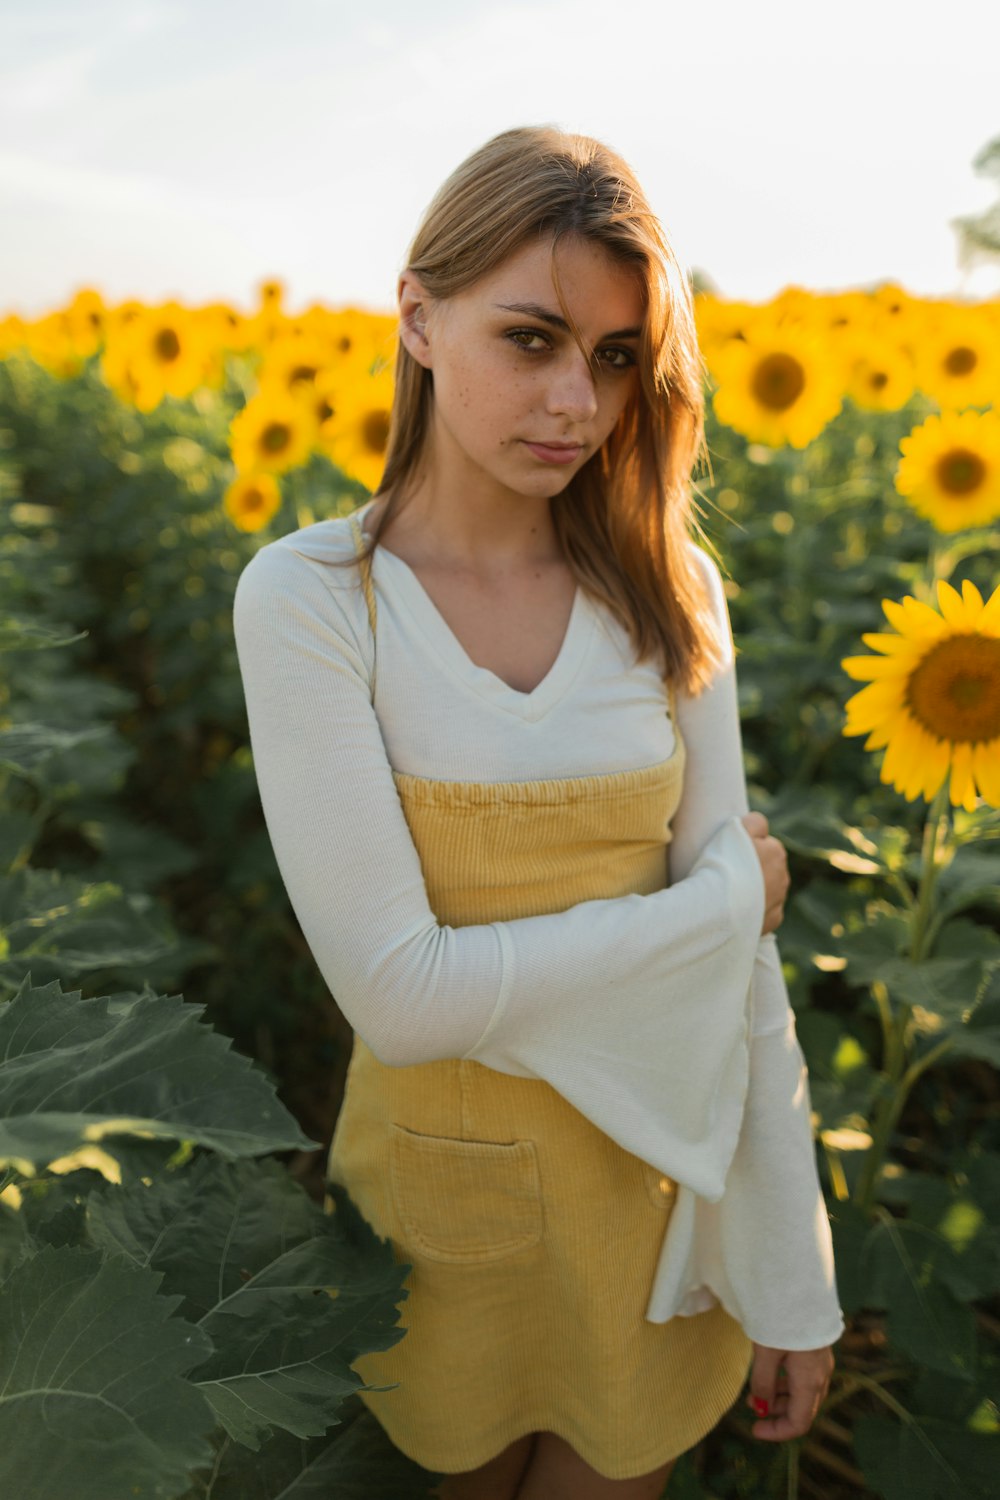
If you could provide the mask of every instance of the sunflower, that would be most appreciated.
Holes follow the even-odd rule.
[[[325,372],[317,382],[318,390],[329,404],[333,414],[321,425],[318,447],[348,476],[361,482],[369,491],[374,492],[382,478],[389,436],[394,384],[393,371],[384,366],[378,373],[347,378],[336,372]]]
[[[316,420],[310,408],[286,393],[270,387],[252,398],[231,423],[230,440],[233,461],[238,472],[244,473],[262,469],[276,474],[306,463],[317,436]]]
[[[85,361],[83,355],[74,344],[72,329],[65,314],[60,312],[53,312],[31,323],[26,348],[31,357],[58,379],[72,379],[81,373]]]
[[[940,612],[908,595],[901,603],[884,599],[882,608],[895,633],[867,633],[861,638],[878,656],[845,657],[841,665],[850,677],[869,683],[846,703],[845,735],[868,734],[865,749],[887,748],[879,777],[911,800],[922,794],[929,802],[950,776],[950,803],[974,811],[977,794],[993,807],[1000,807],[1000,586],[986,602],[971,581],[963,581],[961,594],[942,579],[936,587]]]
[[[267,524],[280,507],[281,501],[280,487],[272,474],[262,471],[240,475],[225,491],[223,503],[227,515],[240,530],[250,532],[258,530]]]
[[[941,300],[925,305],[920,339],[914,350],[917,382],[921,389],[943,409],[959,409],[970,406],[987,406],[1000,400],[1000,355],[992,319],[975,306],[961,306]]]
[[[275,386],[300,399],[312,400],[315,377],[331,360],[330,350],[326,343],[318,337],[298,334],[278,336],[267,348],[258,373],[259,386]]]
[[[82,288],[74,296],[66,312],[70,340],[78,351],[85,359],[96,352],[104,342],[107,311],[101,294],[93,288]]]
[[[1000,415],[991,411],[982,414],[972,410],[963,412],[948,411],[932,415],[899,442],[903,457],[894,476],[895,488],[941,532],[953,532],[980,525],[988,525],[1000,515]]]
[[[128,318],[116,315],[109,319],[107,341],[102,359],[102,374],[107,384],[124,396],[128,391],[136,407],[145,412],[153,410],[166,395],[180,399],[186,398],[207,382],[211,368],[211,350],[206,331],[198,316],[174,300],[153,308],[144,308]]]
[[[901,345],[879,327],[870,325],[863,329],[852,330],[843,334],[843,346],[847,354],[846,393],[859,409],[870,411],[899,411],[913,395],[915,385],[912,362]]]
[[[845,371],[817,324],[783,321],[763,315],[744,327],[744,339],[732,338],[714,353],[711,372],[721,383],[712,400],[718,420],[743,434],[749,441],[777,447],[787,445],[800,449],[806,447],[841,410]]]

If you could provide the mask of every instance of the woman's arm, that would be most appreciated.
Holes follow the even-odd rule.
[[[263,547],[238,579],[234,623],[259,791],[279,870],[307,942],[344,1015],[381,1061],[395,1067],[465,1057],[516,1076],[544,1078],[621,1145],[712,1198],[718,1197],[736,1142],[747,1073],[747,994],[763,917],[764,883],[752,840],[736,816],[720,818],[683,880],[658,893],[584,902],[562,913],[456,928],[439,925],[433,913],[370,698],[359,631],[320,565],[278,542]]]
[[[752,1026],[749,1083],[740,1135],[721,1201],[698,1208],[703,1278],[756,1344],[789,1351],[812,1350],[836,1341],[845,1325],[838,1303],[829,1220],[816,1169],[807,1069],[797,1036],[774,935],[759,939],[751,987]],[[698,556],[712,595],[717,631],[728,644],[726,662],[711,685],[697,699],[678,694],[676,710],[687,747],[685,793],[672,826],[671,873],[682,878],[693,865],[699,850],[727,816],[744,813],[748,805],[740,735],[734,655],[724,591],[718,570],[702,552]]]

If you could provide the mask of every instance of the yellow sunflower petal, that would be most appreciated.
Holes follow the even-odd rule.
[[[905,637],[898,634],[867,632],[862,634],[862,640],[873,650],[888,654],[897,655],[901,653],[910,652],[916,654],[913,642]]]
[[[952,770],[950,788],[950,800],[953,806],[961,806],[967,811],[971,812],[975,810],[976,802],[971,746],[965,744],[955,745],[952,758]]]
[[[916,734],[912,734],[898,740],[899,753],[895,760],[895,773],[897,781],[904,796],[911,801],[921,794],[924,781],[924,769],[922,737]]]
[[[998,586],[985,604],[979,623],[979,628],[982,632],[990,634],[1000,633],[1000,586]]]
[[[977,743],[973,748],[973,768],[976,781],[984,800],[994,808],[1000,808],[1000,739]]]
[[[946,580],[940,579],[937,583],[937,594],[939,606],[942,615],[947,623],[957,629],[961,630],[969,628],[968,614],[962,596]]]
[[[924,794],[928,801],[934,797],[947,776],[951,760],[951,751],[947,741],[934,740],[928,735],[925,753],[925,789]]]
[[[899,628],[911,638],[924,639],[936,639],[948,631],[947,621],[929,605],[907,595],[902,602],[902,613],[903,623]]]
[[[962,583],[962,597],[967,609],[972,610],[978,615],[983,610],[984,601],[976,585],[971,580],[965,579]]]
[[[855,725],[873,729],[874,725],[899,712],[904,700],[899,683],[884,681],[871,683],[847,700],[846,709],[849,720]]]
[[[921,795],[930,801],[942,784],[950,764],[950,749],[947,742],[937,741],[917,724],[912,722],[911,752],[907,778],[906,795],[910,801]],[[941,748],[944,752],[943,761],[939,752]]]
[[[871,680],[889,677],[899,677],[901,674],[899,665],[895,660],[878,656],[856,656],[842,659],[841,667],[849,676],[857,680]]]

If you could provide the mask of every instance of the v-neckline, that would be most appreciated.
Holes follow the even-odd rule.
[[[373,577],[377,582],[379,572],[387,568],[394,580],[394,594],[444,665],[469,689],[494,706],[529,722],[538,721],[563,698],[577,675],[594,637],[596,620],[584,590],[577,584],[570,616],[559,651],[551,667],[534,689],[526,693],[513,687],[492,671],[474,663],[424,587],[414,570],[397,554],[379,543],[373,554]]]

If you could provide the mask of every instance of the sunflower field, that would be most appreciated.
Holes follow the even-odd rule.
[[[30,1500],[247,1500],[429,1497],[436,1479],[396,1453],[358,1399],[352,1359],[398,1342],[406,1271],[322,1171],[350,1056],[351,1032],[320,977],[283,892],[257,797],[230,615],[237,577],[260,544],[305,524],[350,512],[378,486],[389,430],[396,320],[354,307],[286,313],[281,283],[268,282],[249,316],[226,306],[107,304],[91,289],[42,319],[0,318],[0,1490]],[[928,301],[886,284],[836,295],[791,288],[765,305],[695,296],[706,383],[709,472],[695,482],[704,530],[722,560],[739,659],[741,717],[751,799],[789,850],[794,885],[778,940],[810,1078],[815,1148],[833,1233],[844,1331],[827,1400],[806,1437],[785,1445],[755,1442],[743,1398],[671,1474],[670,1499],[986,1500],[1000,1472],[1000,439],[1000,302]]]

